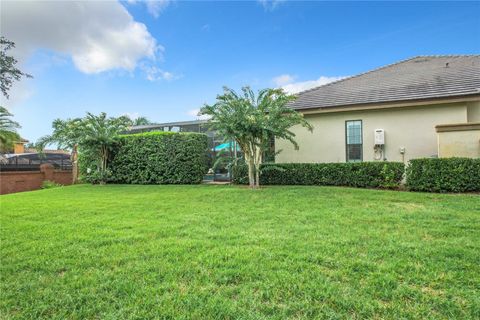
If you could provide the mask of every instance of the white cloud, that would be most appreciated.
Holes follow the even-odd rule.
[[[193,110],[189,110],[187,113],[187,115],[194,117],[197,117],[200,111],[200,109],[191,109]]]
[[[301,82],[297,82],[285,84],[281,86],[287,93],[293,94],[310,89],[316,87],[324,85],[334,81],[336,81],[346,78],[341,76],[337,77],[328,77],[322,76],[315,80],[305,81]]]
[[[122,113],[121,116],[126,116],[133,120],[134,120],[141,116],[140,115],[138,112],[124,112],[126,113]]]
[[[273,78],[272,80],[275,85],[279,87],[283,86],[292,82],[295,80],[296,76],[293,76],[288,74],[284,74]]]
[[[135,5],[140,3],[145,5],[149,13],[157,19],[164,10],[171,2],[171,0],[126,0],[127,4],[131,5]]]
[[[276,9],[280,4],[286,1],[287,0],[257,0],[257,2],[261,4],[263,7],[265,11],[272,11]]]
[[[201,120],[206,120],[210,119],[210,116],[206,115],[199,115],[200,109],[196,108],[198,109],[192,109],[188,111],[187,112],[186,114],[192,117],[194,117]]]
[[[169,81],[174,80],[181,78],[181,76],[179,75],[174,74],[171,72],[165,71],[160,68],[157,67],[152,65],[147,65],[145,64],[141,66],[141,69],[145,72],[147,80],[152,81],[165,80]]]
[[[161,12],[169,5],[170,1],[168,0],[147,0],[146,3],[147,8],[148,12],[156,18],[158,18]]]
[[[115,69],[121,69],[132,71],[136,68],[138,61],[145,58],[155,60],[161,52],[160,48],[143,23],[136,22],[123,5],[116,1],[56,1],[50,2],[2,1],[1,20],[2,35],[15,42],[17,47],[13,53],[23,63],[38,47],[71,56],[73,62],[76,68],[82,72],[92,74]]]
[[[24,101],[27,100],[35,94],[35,91],[29,86],[27,84],[28,79],[23,79],[19,82],[14,82],[9,93],[9,100],[0,93],[0,105],[9,108],[10,112],[14,107],[18,105]]]

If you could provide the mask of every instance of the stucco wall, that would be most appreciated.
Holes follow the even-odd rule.
[[[291,128],[296,134],[300,149],[296,151],[287,141],[276,140],[276,150],[283,150],[276,158],[276,162],[345,162],[345,120],[363,120],[363,161],[374,161],[374,129],[385,129],[385,158],[389,161],[407,161],[413,158],[436,156],[438,152],[437,134],[435,128],[438,124],[467,122],[467,103],[456,103],[456,104],[434,105],[403,108],[394,108],[378,110],[355,111],[315,114],[306,114],[305,118],[315,127],[313,133],[308,132],[305,128],[299,127]],[[399,151],[401,147],[405,148],[404,160]]]
[[[459,157],[480,158],[480,130],[473,130],[471,131],[443,132],[438,132],[438,137],[439,157]]]
[[[16,154],[23,153],[25,152],[24,143],[22,142],[18,143],[16,143],[14,144],[14,148],[13,152]]]
[[[480,158],[480,121],[478,122],[472,122],[459,124],[439,125],[436,128],[438,136],[438,143],[439,157],[459,157]]]
[[[468,122],[480,122],[480,101],[473,101],[467,103],[467,112]]]

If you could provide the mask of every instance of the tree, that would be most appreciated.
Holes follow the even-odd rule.
[[[249,183],[251,188],[259,187],[260,166],[263,160],[263,155],[268,148],[270,138],[276,138],[288,140],[298,149],[298,145],[294,139],[296,135],[289,129],[295,125],[300,125],[312,131],[312,126],[304,119],[302,114],[297,112],[287,105],[295,99],[295,96],[286,94],[282,89],[264,89],[259,91],[257,95],[248,87],[242,88],[242,94],[237,93],[231,89],[225,87],[222,95],[217,96],[216,102],[212,105],[206,105],[201,109],[200,114],[210,116],[210,125],[228,140],[235,140],[243,152],[248,169]]]
[[[5,108],[0,106],[0,152],[7,152],[13,148],[14,143],[20,140],[20,136],[16,131],[16,129],[21,128],[19,124],[11,119],[13,115]]]
[[[147,125],[153,124],[152,123],[148,118],[144,117],[138,117],[132,120],[132,126],[136,126]]]
[[[5,37],[1,36],[0,39],[0,70],[1,68],[0,77],[0,89],[3,95],[8,99],[9,97],[8,93],[14,81],[19,81],[23,77],[32,78],[31,75],[23,72],[16,67],[18,61],[12,56],[7,55],[7,51],[15,47],[15,43],[6,39]]]
[[[72,162],[74,165],[74,183],[78,174],[77,159],[78,161],[78,151],[93,154],[97,162],[97,171],[94,173],[100,183],[105,183],[108,177],[107,164],[109,153],[114,143],[114,139],[121,133],[126,130],[131,123],[131,119],[125,116],[116,118],[112,117],[107,117],[106,113],[100,113],[99,116],[89,113],[83,118],[70,119],[64,120],[56,119],[53,123],[53,133],[40,139],[37,144],[39,149],[44,149],[45,145],[56,143],[58,147],[68,149],[72,151]]]
[[[52,124],[53,131],[51,135],[44,136],[37,141],[36,148],[43,151],[47,145],[56,144],[57,148],[71,151],[72,173],[73,184],[77,182],[78,174],[78,146],[82,136],[82,118],[76,118],[74,119],[66,119],[68,120],[55,119]]]
[[[87,112],[87,116],[83,119],[84,123],[83,128],[83,135],[81,141],[81,146],[82,146],[97,154],[98,164],[98,178],[101,183],[105,183],[108,177],[107,164],[109,153],[115,142],[115,138],[129,127],[130,121],[129,117],[123,116],[116,118],[113,117],[107,118],[106,113],[101,113],[97,116]]]
[[[9,97],[8,93],[14,81],[19,81],[23,77],[32,77],[32,76],[16,68],[17,61],[14,57],[7,55],[7,51],[15,47],[14,42],[8,40],[4,37],[0,35],[0,89],[3,95],[8,99]],[[9,118],[13,116],[5,107],[0,106],[0,151],[4,152],[11,149],[16,141],[20,141],[20,137],[16,130],[21,126],[17,123]]]

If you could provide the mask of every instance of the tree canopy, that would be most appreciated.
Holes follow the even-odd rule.
[[[153,123],[147,118],[142,116],[141,116],[134,119],[132,119],[132,126],[148,125]]]
[[[211,105],[206,105],[201,109],[200,114],[210,116],[210,125],[228,140],[233,140],[237,142],[243,153],[249,169],[249,183],[251,188],[259,187],[259,173],[264,154],[269,146],[270,139],[275,138],[289,140],[297,150],[298,146],[295,140],[295,133],[289,129],[295,125],[300,125],[311,131],[313,127],[304,119],[302,115],[288,106],[296,97],[285,93],[282,89],[262,89],[256,94],[248,87],[242,88],[242,92],[238,93],[231,89],[225,87],[222,95],[217,96],[216,102]]]
[[[0,152],[8,152],[12,148],[14,143],[20,140],[20,136],[16,131],[16,129],[21,128],[19,124],[11,119],[13,115],[5,108],[0,106]]]
[[[3,95],[8,99],[9,97],[8,93],[14,81],[19,81],[23,77],[31,78],[32,76],[22,71],[16,67],[18,61],[14,57],[7,54],[7,52],[15,47],[15,43],[6,39],[5,37],[1,36],[0,39],[0,70],[1,68],[0,77],[0,89]]]
[[[14,81],[18,81],[23,77],[33,77],[30,75],[23,72],[16,67],[17,61],[14,57],[7,54],[7,51],[15,47],[15,43],[6,39],[6,38],[0,35],[0,89],[5,98],[9,98],[8,92],[10,89]],[[0,152],[6,152],[10,150],[15,142],[21,139],[20,135],[15,130],[22,127],[19,124],[11,119],[13,115],[4,107],[0,105]]]
[[[87,113],[85,117],[65,120],[58,119],[54,120],[52,125],[53,129],[52,134],[40,138],[37,144],[38,149],[43,149],[50,144],[56,144],[57,147],[67,149],[72,151],[72,158],[76,157],[77,147],[82,152],[88,153],[96,159],[97,165],[97,169],[93,174],[97,176],[96,181],[105,182],[108,176],[107,167],[107,162],[110,151],[116,137],[127,129],[131,124],[131,119],[126,116],[116,117],[107,117],[106,113],[102,113],[95,115],[91,113]]]

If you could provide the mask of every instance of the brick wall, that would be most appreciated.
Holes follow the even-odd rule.
[[[43,181],[48,180],[64,185],[68,185],[72,184],[72,171],[55,170],[51,164],[42,164],[40,167],[40,171],[24,171],[0,172],[0,194],[4,194],[35,190],[40,189]]]

